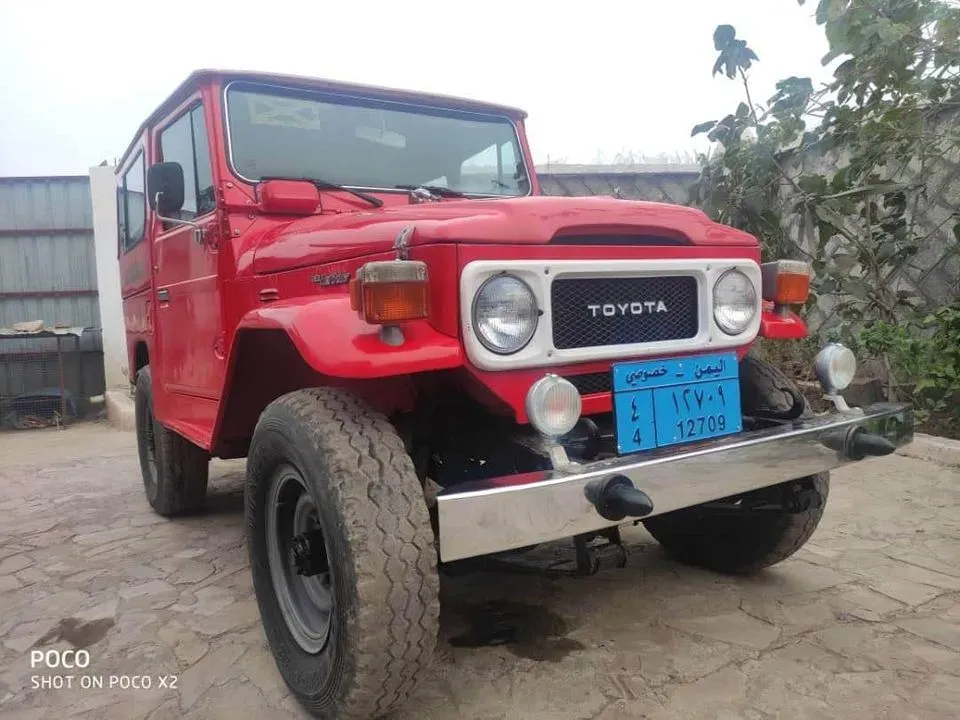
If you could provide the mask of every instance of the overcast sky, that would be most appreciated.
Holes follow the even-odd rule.
[[[0,0],[0,175],[84,174],[88,167],[120,155],[143,118],[193,69],[204,67],[268,70],[458,95],[523,107],[529,112],[528,132],[536,161],[597,162],[599,152],[607,162],[624,150],[652,155],[694,150],[689,128],[732,110],[742,98],[742,85],[710,74],[715,55],[711,34],[718,23],[732,23],[762,60],[750,74],[756,100],[767,100],[778,78],[806,74],[821,82],[827,74],[818,61],[826,53],[826,39],[811,17],[816,2],[799,8],[795,0],[522,0],[468,3],[359,0],[344,2],[276,0],[222,3],[209,0],[160,0],[153,2],[90,0]]]

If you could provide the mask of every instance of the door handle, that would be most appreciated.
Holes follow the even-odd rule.
[[[169,300],[169,290],[165,288],[157,290],[157,297],[159,301],[164,302]]]

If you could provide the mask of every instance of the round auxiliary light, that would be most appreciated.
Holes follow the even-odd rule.
[[[713,289],[714,317],[717,324],[723,332],[729,335],[737,335],[744,332],[752,323],[757,313],[759,304],[756,289],[751,279],[740,270],[732,269],[722,274],[716,282]]]
[[[566,379],[553,374],[548,374],[534,383],[529,390],[526,399],[526,408],[528,417],[532,425],[542,434],[549,437],[557,437],[570,433],[580,418],[582,408],[580,394],[574,385]]]
[[[856,359],[854,354],[850,349],[839,343],[833,343],[824,347],[817,355],[814,360],[814,371],[825,393],[829,395],[836,394],[849,386],[853,380],[856,370]]]

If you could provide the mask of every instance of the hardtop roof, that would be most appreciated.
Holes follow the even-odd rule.
[[[118,163],[118,167],[124,163],[143,132],[164,117],[186,97],[202,86],[214,82],[246,81],[301,89],[348,94],[358,94],[371,98],[430,105],[483,113],[503,115],[515,120],[523,120],[527,115],[525,111],[512,107],[452,96],[330,80],[321,78],[265,72],[215,69],[198,69],[193,72],[141,123]]]

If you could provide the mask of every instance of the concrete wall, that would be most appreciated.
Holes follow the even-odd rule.
[[[115,170],[113,166],[98,166],[90,169],[90,190],[93,213],[93,225],[99,307],[102,329],[102,338],[104,358],[104,370],[107,387],[121,387],[128,383],[128,367],[118,260],[117,204]]]

